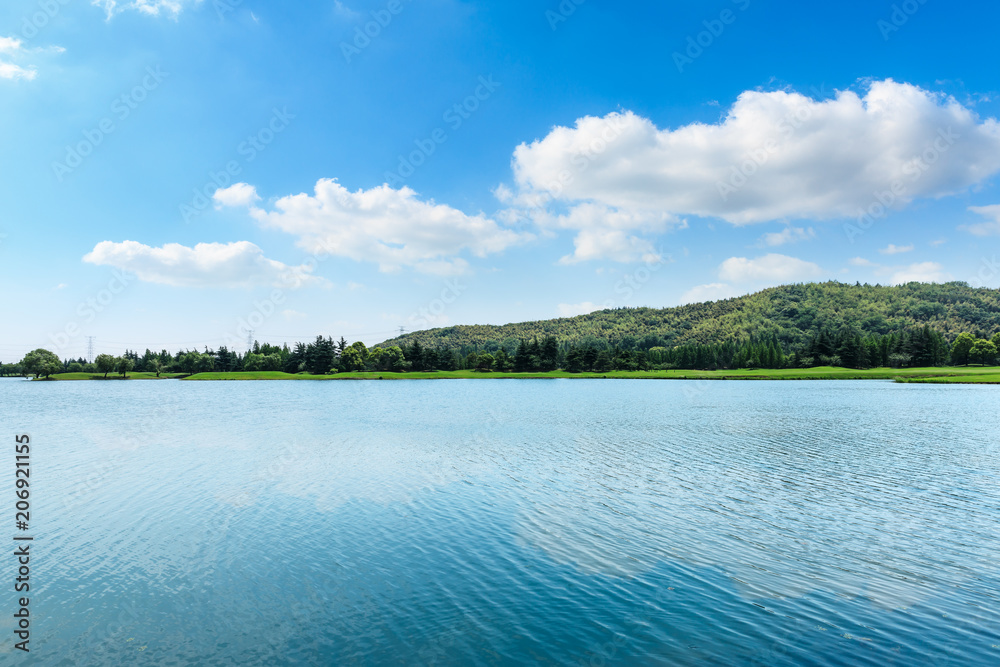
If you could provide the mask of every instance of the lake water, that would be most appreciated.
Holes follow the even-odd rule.
[[[32,651],[22,665],[527,664],[620,665],[1000,665],[1000,390],[991,387],[907,385],[884,382],[712,382],[601,380],[491,380],[412,382],[0,382],[0,424],[5,440],[23,431],[32,435]],[[0,613],[0,663],[12,662],[14,595],[5,583]],[[13,530],[13,490],[0,498]],[[12,581],[14,561],[6,557],[0,575]],[[2,464],[13,470],[13,446],[8,446]]]

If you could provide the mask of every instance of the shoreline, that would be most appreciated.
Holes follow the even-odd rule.
[[[506,373],[469,371],[395,372],[349,372],[325,375],[291,374],[278,371],[260,371],[217,373],[213,372],[192,374],[164,373],[158,378],[152,373],[132,373],[126,378],[85,373],[64,373],[31,381],[112,381],[135,380],[231,381],[328,381],[498,379],[629,379],[747,381],[752,380],[779,380],[818,381],[841,380],[891,380],[901,383],[954,384],[1000,384],[1000,367],[951,367],[900,369],[884,368],[860,370],[837,367],[817,367],[805,369],[773,369],[751,370],[697,371],[684,370],[591,372],[571,373],[564,371],[529,373]]]

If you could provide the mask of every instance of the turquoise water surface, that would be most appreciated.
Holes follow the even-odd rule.
[[[1000,665],[1000,394],[994,387],[909,385],[880,382],[709,382],[614,380],[470,380],[391,382],[33,382],[0,379],[0,422],[12,471],[14,434],[32,435],[32,652],[13,651],[13,587],[0,600],[0,663],[43,665],[458,665]],[[6,557],[0,576],[13,580],[15,564]],[[3,499],[13,529],[13,491]]]

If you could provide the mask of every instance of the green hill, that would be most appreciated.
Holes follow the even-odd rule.
[[[500,346],[512,351],[519,340],[554,336],[561,346],[601,341],[627,348],[700,344],[776,336],[787,348],[802,346],[821,331],[837,332],[848,326],[863,335],[884,335],[927,324],[951,341],[962,331],[988,336],[1000,331],[1000,290],[971,287],[962,281],[943,284],[911,283],[899,286],[855,285],[829,282],[780,286],[738,298],[667,308],[623,308],[600,311],[578,317],[498,325],[465,325],[414,332],[382,342],[379,347],[411,345],[417,340],[422,346],[441,349],[492,350]]]

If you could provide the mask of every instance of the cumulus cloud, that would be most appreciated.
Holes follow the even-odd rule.
[[[36,69],[26,68],[2,58],[0,58],[0,79],[17,80],[33,80],[37,75]],[[0,54],[4,54],[7,57],[14,57],[23,54],[24,50],[22,40],[15,37],[0,37]]]
[[[560,259],[560,264],[572,264],[588,260],[605,259],[626,263],[639,261],[654,262],[662,258],[650,240],[640,237],[637,233],[653,233],[662,232],[672,227],[685,226],[684,222],[662,212],[616,210],[598,204],[582,203],[564,213],[553,214],[539,210],[532,213],[532,220],[545,229],[570,229],[578,232],[574,240],[574,252]]]
[[[228,243],[200,243],[192,248],[174,243],[158,248],[127,240],[120,243],[105,241],[98,243],[93,250],[83,258],[87,263],[110,266],[130,272],[142,281],[176,286],[195,287],[247,287],[259,285],[269,285],[288,288],[328,284],[326,280],[311,275],[312,266],[291,266],[266,258],[259,247],[247,241]]]
[[[533,236],[505,228],[482,214],[472,216],[449,206],[418,198],[417,193],[406,186],[398,190],[386,185],[351,193],[334,179],[320,179],[312,195],[304,193],[284,197],[276,201],[270,211],[251,205],[250,213],[262,226],[281,230],[299,237],[298,245],[309,252],[378,263],[381,271],[392,272],[408,266],[425,273],[444,275],[462,273],[469,264],[461,255],[465,253],[481,257],[500,252]]]
[[[555,127],[542,139],[516,147],[512,161],[515,188],[497,187],[497,197],[533,218],[546,220],[545,211],[560,207],[570,212],[555,220],[563,227],[594,232],[607,228],[640,235],[661,232],[683,215],[720,218],[737,225],[777,220],[854,217],[895,186],[892,205],[900,208],[915,199],[942,196],[965,190],[1000,170],[1000,127],[994,118],[983,120],[953,98],[890,79],[871,83],[863,94],[840,90],[833,99],[818,100],[790,91],[745,91],[717,124],[695,123],[667,130],[630,111],[578,119],[573,127]],[[575,209],[584,204],[620,217],[614,224],[599,225],[592,216],[574,216]],[[792,231],[773,237],[775,243],[797,239]]]
[[[742,257],[733,257],[724,261],[719,268],[719,277],[726,282],[745,283],[772,282],[789,282],[812,279],[822,275],[822,270],[817,264],[784,255],[774,253],[753,259]]]
[[[219,188],[213,195],[213,199],[216,203],[216,208],[220,208],[224,206],[233,207],[242,207],[249,206],[260,199],[254,187],[246,183],[241,182],[233,185],[227,188]]]
[[[941,264],[933,262],[924,262],[922,263],[916,263],[895,272],[892,276],[891,280],[893,284],[903,284],[911,282],[936,283],[942,283],[953,280],[953,276],[944,270]]]
[[[196,4],[200,4],[203,0],[127,0],[123,1],[115,0],[92,0],[92,5],[103,9],[108,20],[118,13],[130,10],[134,10],[152,16],[166,15],[172,18],[176,18],[181,13],[185,6]]]
[[[768,233],[763,236],[761,241],[764,245],[772,247],[793,243],[810,240],[816,237],[815,231],[811,228],[806,229],[788,226],[782,232],[772,233]]]
[[[689,290],[682,295],[680,301],[681,305],[693,303],[698,303],[728,299],[739,295],[738,290],[730,285],[722,283],[713,283],[697,286]]]
[[[976,236],[984,237],[987,236],[996,236],[1000,235],[1000,205],[992,205],[988,206],[978,206],[970,207],[969,210],[990,219],[989,221],[960,227]]]
[[[0,37],[0,53],[12,53],[20,50],[22,46],[22,42],[19,38],[13,37]]]
[[[872,268],[881,266],[869,260],[861,257],[856,257],[849,260],[849,264],[856,267]]]
[[[893,244],[889,244],[886,248],[879,249],[879,253],[886,255],[892,255],[905,253],[913,251],[915,246],[911,244],[906,246],[897,246]]]
[[[576,304],[568,304],[562,303],[557,306],[558,317],[565,318],[570,318],[601,310],[605,307],[588,301]]]

